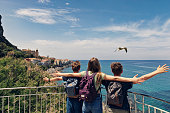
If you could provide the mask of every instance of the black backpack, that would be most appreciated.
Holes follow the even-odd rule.
[[[122,84],[119,82],[110,82],[108,86],[107,97],[107,103],[115,106],[122,107],[124,99],[124,97],[122,89]]]
[[[68,78],[66,84],[65,88],[66,87],[65,89],[67,94],[67,96],[75,96],[79,94],[79,82],[77,78]]]

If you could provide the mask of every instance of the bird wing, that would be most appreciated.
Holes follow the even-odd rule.
[[[127,54],[127,48],[124,48],[126,52]]]

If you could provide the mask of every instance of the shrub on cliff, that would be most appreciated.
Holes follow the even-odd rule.
[[[0,86],[1,88],[12,87],[22,87],[33,86],[37,86],[44,85],[44,83],[42,79],[43,77],[44,72],[39,66],[35,65],[20,58],[19,59],[12,57],[3,57],[5,58],[0,58]]]

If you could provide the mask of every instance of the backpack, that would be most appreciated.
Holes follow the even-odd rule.
[[[78,95],[79,91],[79,82],[77,78],[68,78],[67,82],[66,83],[65,89],[67,94],[67,96],[74,96]]]
[[[86,71],[86,75],[83,77],[82,78],[80,82],[79,88],[81,88],[79,90],[80,100],[82,100],[86,101],[91,102],[97,97],[97,93],[94,82],[94,77],[96,74],[97,73],[93,73],[90,77],[88,74],[88,71]]]
[[[123,103],[124,97],[122,89],[122,84],[119,82],[110,82],[108,86],[107,97],[107,103],[115,106],[122,107]]]

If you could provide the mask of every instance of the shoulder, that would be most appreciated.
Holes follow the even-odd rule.
[[[103,79],[104,81],[104,79],[106,75],[105,73],[101,72],[102,81]]]
[[[82,71],[81,73],[80,71],[81,77],[82,77],[86,75],[86,71]]]
[[[122,86],[127,89],[128,89],[132,88],[133,84],[133,82],[121,82]]]
[[[62,77],[63,81],[67,81],[68,79],[68,77],[63,77],[65,76]]]

